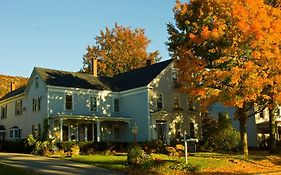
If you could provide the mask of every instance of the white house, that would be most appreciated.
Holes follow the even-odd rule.
[[[62,141],[76,140],[77,141],[132,141],[133,137],[132,128],[137,129],[136,137],[138,141],[161,140],[165,142],[169,142],[173,139],[180,139],[185,130],[190,137],[201,139],[200,120],[200,113],[194,108],[194,104],[188,99],[186,94],[179,93],[177,90],[177,72],[171,59],[135,70],[117,75],[113,77],[99,77],[95,75],[96,70],[93,71],[94,75],[41,68],[35,67],[33,70],[26,87],[20,88],[10,92],[0,99],[0,139],[12,140],[25,138],[29,134],[39,137],[45,136],[58,138]]]

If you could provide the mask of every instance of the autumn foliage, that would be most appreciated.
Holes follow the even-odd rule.
[[[246,120],[247,116],[247,109],[255,103],[266,103],[269,101],[281,102],[281,56],[280,52],[281,40],[281,14],[280,9],[265,4],[263,0],[192,0],[188,3],[177,1],[174,10],[176,25],[168,24],[169,40],[168,45],[172,56],[178,60],[176,64],[181,71],[180,76],[183,85],[181,89],[201,100],[206,107],[213,102],[218,101],[227,106],[234,106],[239,108],[237,118],[240,120]]]
[[[15,88],[19,88],[26,85],[28,81],[28,79],[23,77],[16,77],[4,75],[0,75],[0,98],[2,97],[9,92],[10,92],[10,86],[11,82],[15,82],[16,86]]]
[[[87,52],[83,58],[84,64],[83,72],[90,72],[91,66],[91,59],[98,59],[98,74],[105,76],[113,76],[117,74],[129,71],[137,68],[142,67],[146,64],[146,60],[150,59],[152,63],[160,60],[158,51],[151,52],[150,54],[147,50],[150,40],[146,37],[144,33],[144,29],[136,29],[132,30],[131,28],[127,27],[120,26],[116,24],[113,29],[106,28],[105,31],[100,31],[100,35],[95,37],[96,45],[87,47]]]

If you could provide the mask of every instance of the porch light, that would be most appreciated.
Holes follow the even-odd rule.
[[[138,132],[138,128],[136,124],[136,122],[133,128],[132,127],[132,131],[134,138],[134,143],[136,143],[136,136]]]

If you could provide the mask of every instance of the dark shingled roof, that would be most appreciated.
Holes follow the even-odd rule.
[[[58,70],[49,69],[41,68],[36,67],[35,69],[43,80],[44,81],[45,81],[47,85],[58,86],[64,87],[83,88],[87,89],[106,90],[111,90],[110,86],[107,83],[108,79],[103,77],[94,77],[93,75],[82,73],[70,72]]]
[[[142,87],[147,85],[169,65],[172,61],[172,59],[164,61],[148,66],[137,69],[127,72],[119,74],[113,77],[95,77],[90,74],[71,72],[35,67],[35,69],[43,80],[48,85],[63,87],[68,87],[90,89],[101,90],[122,91]],[[26,87],[22,87],[5,95],[5,96],[0,99],[0,101],[6,99],[24,92],[25,88]]]
[[[151,81],[165,69],[172,61],[172,59],[157,63],[149,66],[143,67],[138,69],[123,73],[117,75],[113,77],[112,84],[114,88],[115,91],[122,91],[136,88],[148,85]]]
[[[0,101],[4,100],[9,98],[20,94],[24,92],[26,86],[22,86],[24,87],[21,87],[15,90],[8,93],[4,96],[1,98],[0,97]]]

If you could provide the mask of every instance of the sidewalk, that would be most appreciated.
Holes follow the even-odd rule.
[[[8,165],[13,166],[24,168],[37,172],[42,175],[125,175],[122,173],[118,172],[109,170],[102,168],[84,164],[71,161],[61,160],[57,159],[31,155],[30,154],[8,153],[4,153],[0,152],[0,162],[4,163]]]

